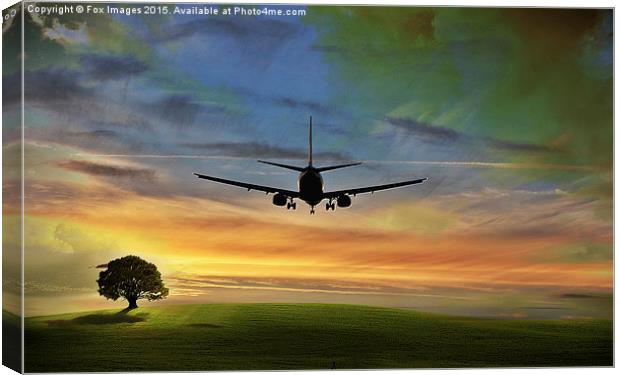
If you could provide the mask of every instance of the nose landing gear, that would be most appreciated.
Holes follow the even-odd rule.
[[[315,214],[314,205],[311,206],[310,214],[313,214],[311,215]]]

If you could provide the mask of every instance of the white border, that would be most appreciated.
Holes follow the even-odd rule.
[[[564,0],[527,1],[501,0],[490,1],[486,0],[466,0],[454,1],[436,0],[432,1],[398,0],[391,0],[383,2],[379,0],[338,0],[334,1],[318,0],[309,1],[297,0],[269,0],[265,1],[255,0],[231,1],[213,0],[208,2],[202,1],[195,2],[237,4],[248,3],[297,4],[375,5],[438,6],[502,7],[556,7],[615,8],[616,1],[592,0],[588,1]],[[573,368],[497,369],[432,370],[380,370],[338,371],[339,374],[347,375],[363,373],[374,374],[406,374],[425,375],[438,373],[450,375],[457,374],[482,372],[489,375],[507,375],[536,374],[541,372],[547,374],[589,375],[593,373],[615,373],[615,369],[611,368]],[[616,26],[614,21],[614,116],[618,103],[618,99],[615,95],[615,78],[619,72],[615,62],[617,47]],[[614,130],[614,177],[618,163],[616,156],[617,135]],[[141,1],[137,0],[127,0],[122,2],[149,3],[163,2],[170,3],[174,1],[158,0]],[[4,10],[18,1],[0,0],[0,4]],[[614,334],[615,332],[615,323],[619,316],[616,297],[614,299]],[[16,374],[5,367],[0,367],[0,375]],[[614,358],[618,358],[619,348],[614,336]],[[316,373],[316,371],[297,371],[293,373],[307,375]],[[618,196],[620,188],[614,183],[614,197]],[[614,250],[616,247],[617,229],[614,224]],[[243,372],[210,372],[209,374],[222,374],[241,373]],[[279,371],[262,371],[261,374],[279,374]],[[167,372],[167,374],[186,374],[183,372]],[[614,203],[614,219],[616,216],[616,207]],[[617,270],[615,262],[614,263],[614,275]],[[22,223],[22,245],[23,243],[23,221]],[[22,316],[23,314],[23,295],[22,297]],[[146,372],[140,374],[159,374]],[[22,123],[24,113],[22,105]],[[22,268],[23,266],[23,251],[22,253]],[[614,291],[616,286],[614,276]],[[22,198],[23,196],[23,183],[22,185]],[[2,222],[0,215],[0,227]],[[85,3],[89,1],[78,1]],[[2,158],[0,153],[0,163]],[[0,269],[0,279],[2,274]],[[73,373],[78,375],[83,373]]]

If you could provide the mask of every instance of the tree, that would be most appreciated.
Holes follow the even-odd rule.
[[[98,267],[107,269],[101,272],[97,281],[99,287],[98,292],[104,297],[115,301],[120,298],[126,299],[129,304],[128,309],[133,309],[137,308],[137,300],[141,299],[154,300],[164,299],[168,294],[169,290],[165,287],[160,274],[155,265],[144,260],[136,256],[130,255],[111,261],[107,264]]]

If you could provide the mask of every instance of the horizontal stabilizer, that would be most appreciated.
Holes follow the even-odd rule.
[[[351,163],[338,165],[323,167],[317,168],[318,171],[321,172],[337,169],[342,168],[353,166],[356,166],[362,164],[361,162],[357,162],[355,163]]]
[[[258,160],[258,162],[262,163],[279,167],[293,170],[297,171],[301,171],[300,172],[304,170],[304,168],[300,167],[283,164]]]

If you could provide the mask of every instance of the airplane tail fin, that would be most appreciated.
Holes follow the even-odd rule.
[[[308,166],[311,167],[313,166],[313,146],[312,127],[313,125],[312,120],[312,116],[310,116],[309,131],[309,136],[308,140],[309,144],[308,155]],[[259,160],[257,160],[258,162],[270,165],[293,170],[303,172],[306,168],[284,164]],[[354,162],[356,163],[351,163],[329,166],[317,168],[315,169],[319,172],[322,172],[337,169],[363,164],[359,162]]]
[[[309,141],[308,162],[308,166],[311,167],[313,166],[313,140],[312,131],[313,125],[312,120],[312,116],[310,116],[309,131]],[[317,169],[318,172],[328,171],[331,170],[353,166],[361,164],[362,163],[350,163],[346,164],[329,166],[318,168]]]
[[[310,116],[309,135],[309,139],[308,162],[308,166],[312,166],[313,161],[312,138],[312,116]],[[259,160],[258,161],[258,162],[279,167],[293,170],[302,172],[305,168],[290,165]]]
[[[317,168],[317,171],[322,172],[337,169],[353,166],[356,166],[362,164],[361,162],[357,162],[353,163],[343,164],[339,165],[329,166]]]
[[[311,166],[313,165],[313,156],[312,137],[312,116],[310,116],[309,133],[309,146],[308,161],[308,165]]]

